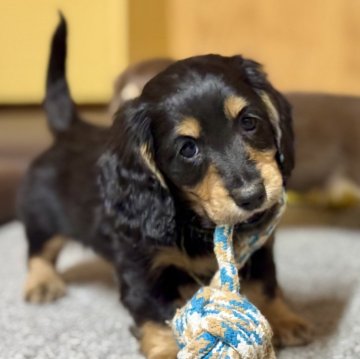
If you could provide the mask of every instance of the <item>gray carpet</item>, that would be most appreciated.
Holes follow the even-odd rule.
[[[70,283],[67,296],[54,303],[41,306],[25,304],[22,299],[22,286],[25,275],[25,242],[22,227],[16,222],[0,228],[0,359],[91,359],[114,358],[139,359],[136,341],[128,334],[128,327],[131,321],[125,311],[118,302],[118,296],[111,279],[109,268],[103,263],[98,263],[88,251],[71,244],[61,255],[60,265],[65,277]],[[276,246],[276,256],[278,265],[279,279],[294,307],[313,321],[316,329],[316,337],[313,343],[306,347],[281,350],[278,355],[280,359],[304,358],[309,359],[353,359],[360,358],[360,232],[320,228],[318,229],[289,229],[281,231]]]

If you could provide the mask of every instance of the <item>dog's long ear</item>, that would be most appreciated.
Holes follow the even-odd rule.
[[[136,99],[122,107],[115,116],[115,120],[110,132],[110,136],[106,151],[99,160],[100,171],[99,182],[103,199],[106,217],[112,220],[111,226],[119,233],[126,234],[127,239],[134,244],[138,241],[151,241],[156,244],[166,245],[174,240],[175,222],[175,212],[173,200],[162,175],[158,170],[154,161],[154,152],[151,130],[151,121],[148,115],[146,107],[140,100]]]
[[[285,180],[289,177],[294,167],[295,158],[294,157],[294,134],[293,132],[291,106],[283,95],[274,88],[268,80],[267,77],[260,64],[248,59],[241,59],[242,68],[244,72],[245,79],[258,93],[267,107],[270,119],[272,123],[274,132],[276,138],[278,153],[278,161]]]

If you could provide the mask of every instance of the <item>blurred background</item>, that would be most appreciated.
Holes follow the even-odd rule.
[[[198,54],[219,53],[224,55],[241,54],[255,59],[264,65],[270,79],[277,88],[287,93],[293,91],[316,92],[349,96],[356,101],[356,111],[350,116],[360,118],[360,102],[357,98],[360,94],[360,0],[298,1],[284,0],[101,0],[0,0],[0,222],[12,217],[15,190],[29,161],[51,142],[41,105],[44,94],[44,87],[50,40],[58,19],[59,8],[65,15],[69,25],[68,77],[72,94],[86,118],[97,123],[109,124],[111,120],[108,105],[112,97],[115,78],[129,65],[145,59],[156,57],[167,57],[178,59]],[[317,116],[315,109],[304,117],[314,118],[330,128],[336,122],[327,123],[327,116]],[[324,102],[317,102],[317,109],[334,102],[331,97]],[[305,135],[314,135],[314,130],[304,130]],[[324,141],[333,142],[330,135]],[[306,100],[306,108],[313,102]],[[354,166],[360,166],[360,159]],[[338,112],[330,110],[339,117]],[[345,108],[343,102],[339,108]],[[325,171],[323,177],[329,174]]]
[[[43,96],[45,71],[51,34],[58,20],[57,10],[61,9],[68,19],[70,31],[69,42],[69,77],[74,97],[80,103],[107,103],[111,96],[114,77],[129,64],[152,57],[166,56],[177,59],[197,54],[214,53],[229,55],[241,53],[264,64],[274,83],[284,91],[293,90],[319,91],[352,94],[360,94],[360,2],[356,0],[298,1],[276,0],[222,0],[61,0],[0,0],[0,103],[5,104],[39,103]]]
[[[63,11],[68,23],[68,41],[67,74],[71,92],[84,119],[105,126],[111,124],[115,89],[120,94],[124,88],[114,87],[116,77],[129,66],[148,59],[161,57],[177,59],[200,54],[217,53],[224,55],[242,54],[263,64],[273,85],[287,96],[293,107],[296,138],[296,167],[289,185],[289,205],[282,223],[290,228],[280,230],[275,250],[279,279],[294,307],[316,325],[314,345],[281,351],[279,359],[298,358],[360,358],[360,283],[359,279],[360,227],[360,0],[8,0],[0,0],[0,286],[0,358],[81,358],[90,356],[101,358],[139,358],[135,341],[128,334],[128,317],[118,304],[117,290],[109,291],[109,282],[113,283],[112,271],[103,263],[82,261],[85,250],[70,246],[59,266],[65,281],[71,283],[69,296],[53,305],[40,307],[24,305],[21,290],[26,270],[26,249],[23,228],[18,222],[8,223],[16,218],[15,206],[17,190],[28,164],[52,142],[42,105],[50,41],[59,19],[58,10]],[[104,279],[107,286],[90,288],[85,283]]]

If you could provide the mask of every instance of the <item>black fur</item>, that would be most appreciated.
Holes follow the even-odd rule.
[[[69,92],[65,76],[66,36],[66,24],[63,18],[53,38],[48,76],[45,108],[55,137],[54,144],[32,164],[22,188],[19,208],[29,242],[29,256],[36,255],[48,239],[59,233],[89,245],[114,264],[119,280],[121,299],[139,325],[148,320],[162,322],[171,318],[175,309],[174,300],[179,297],[178,286],[194,281],[191,275],[171,264],[155,272],[151,270],[154,258],[162,247],[178,247],[191,258],[212,254],[212,231],[215,225],[210,218],[196,214],[182,193],[183,186],[193,186],[201,180],[210,162],[214,160],[228,190],[259,178],[255,164],[244,157],[244,142],[258,149],[275,149],[274,131],[267,118],[267,112],[255,90],[266,90],[273,99],[281,116],[282,139],[279,150],[286,160],[280,165],[285,180],[289,175],[293,166],[292,136],[290,109],[285,99],[271,86],[258,64],[238,56],[228,58],[215,55],[200,56],[177,62],[148,83],[140,97],[128,103],[117,112],[112,127],[108,129],[89,125],[79,118]],[[179,143],[173,131],[181,116],[192,116],[199,119],[209,145],[207,154],[197,163],[180,162],[176,159]],[[233,128],[224,126],[218,118],[223,118],[223,99],[230,94],[240,94],[247,97],[251,103],[251,109],[263,118],[256,136],[234,133]],[[265,247],[251,261],[250,276],[259,280],[268,280],[269,292],[273,293],[276,286],[275,272],[271,250]],[[145,144],[159,174],[154,173],[142,157],[140,147]],[[269,208],[267,220],[271,218],[272,212]],[[238,230],[245,230],[240,223]],[[163,177],[164,183],[159,180],[159,175]]]
[[[67,27],[66,20],[60,12],[60,23],[56,31],[53,36],[50,52],[50,57],[47,74],[46,89],[46,95],[44,105],[47,116],[49,126],[54,135],[61,133],[69,129],[72,124],[78,120],[78,116],[75,105],[72,100],[66,79],[66,64],[67,46],[66,42],[67,34]]]
[[[266,91],[275,103],[280,116],[280,129],[283,134],[280,145],[279,152],[284,154],[284,162],[279,161],[285,181],[289,178],[295,165],[294,144],[294,135],[291,116],[291,108],[289,103],[284,96],[274,88],[268,80],[260,64],[251,60],[245,59],[243,62],[246,74],[247,74],[250,84],[256,88]]]

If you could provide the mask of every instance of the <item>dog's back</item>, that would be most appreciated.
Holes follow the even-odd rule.
[[[96,225],[96,214],[90,210],[98,199],[98,192],[96,182],[96,163],[106,136],[107,129],[89,124],[81,120],[71,96],[66,79],[66,35],[67,29],[65,20],[61,17],[60,23],[53,37],[51,47],[47,78],[45,103],[44,105],[50,129],[54,137],[54,144],[33,162],[28,171],[19,194],[18,209],[20,218],[25,225],[27,236],[33,243],[37,242],[39,246],[49,238],[59,234],[85,241],[90,241]],[[28,250],[36,250],[36,246],[32,245]]]

